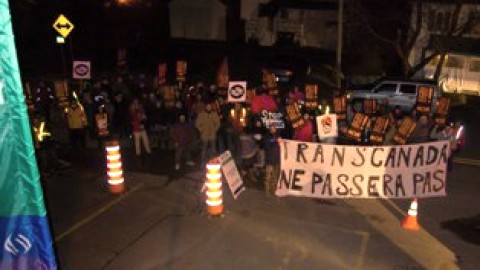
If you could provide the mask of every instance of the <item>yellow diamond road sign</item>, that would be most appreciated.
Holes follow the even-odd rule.
[[[74,26],[63,14],[61,14],[54,23],[53,26],[53,27],[59,34],[65,38],[69,35],[69,33],[73,30]]]

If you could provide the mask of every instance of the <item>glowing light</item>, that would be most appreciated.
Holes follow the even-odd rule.
[[[457,132],[456,135],[456,139],[458,140],[462,134],[463,132],[463,128],[465,127],[461,126],[460,127]]]

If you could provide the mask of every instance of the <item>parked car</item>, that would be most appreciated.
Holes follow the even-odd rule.
[[[400,106],[405,111],[410,111],[415,106],[416,102],[417,92],[420,86],[434,87],[433,111],[435,108],[437,98],[441,96],[437,83],[434,81],[425,81],[401,79],[391,79],[381,78],[377,82],[365,87],[352,87],[347,93],[347,97],[355,110],[360,110],[364,99],[376,99],[379,104],[384,104],[390,107]]]

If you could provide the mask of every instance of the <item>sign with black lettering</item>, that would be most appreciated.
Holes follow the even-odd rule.
[[[447,164],[449,152],[449,141],[441,141],[422,144],[395,146],[350,146],[300,142],[291,140],[280,140],[281,154],[281,168],[276,191],[276,196],[299,196],[319,198],[419,198],[441,196],[446,196]]]
[[[245,188],[243,181],[239,173],[236,165],[232,156],[231,151],[227,150],[219,156],[220,161],[222,165],[221,168],[224,176],[233,195],[234,199],[237,199],[241,192],[244,192]]]

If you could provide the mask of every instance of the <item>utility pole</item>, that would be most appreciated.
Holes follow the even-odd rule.
[[[338,16],[337,39],[336,69],[336,80],[337,88],[340,89],[341,87],[341,79],[342,75],[341,68],[342,58],[343,36],[343,9],[344,5],[343,0],[339,0]]]

